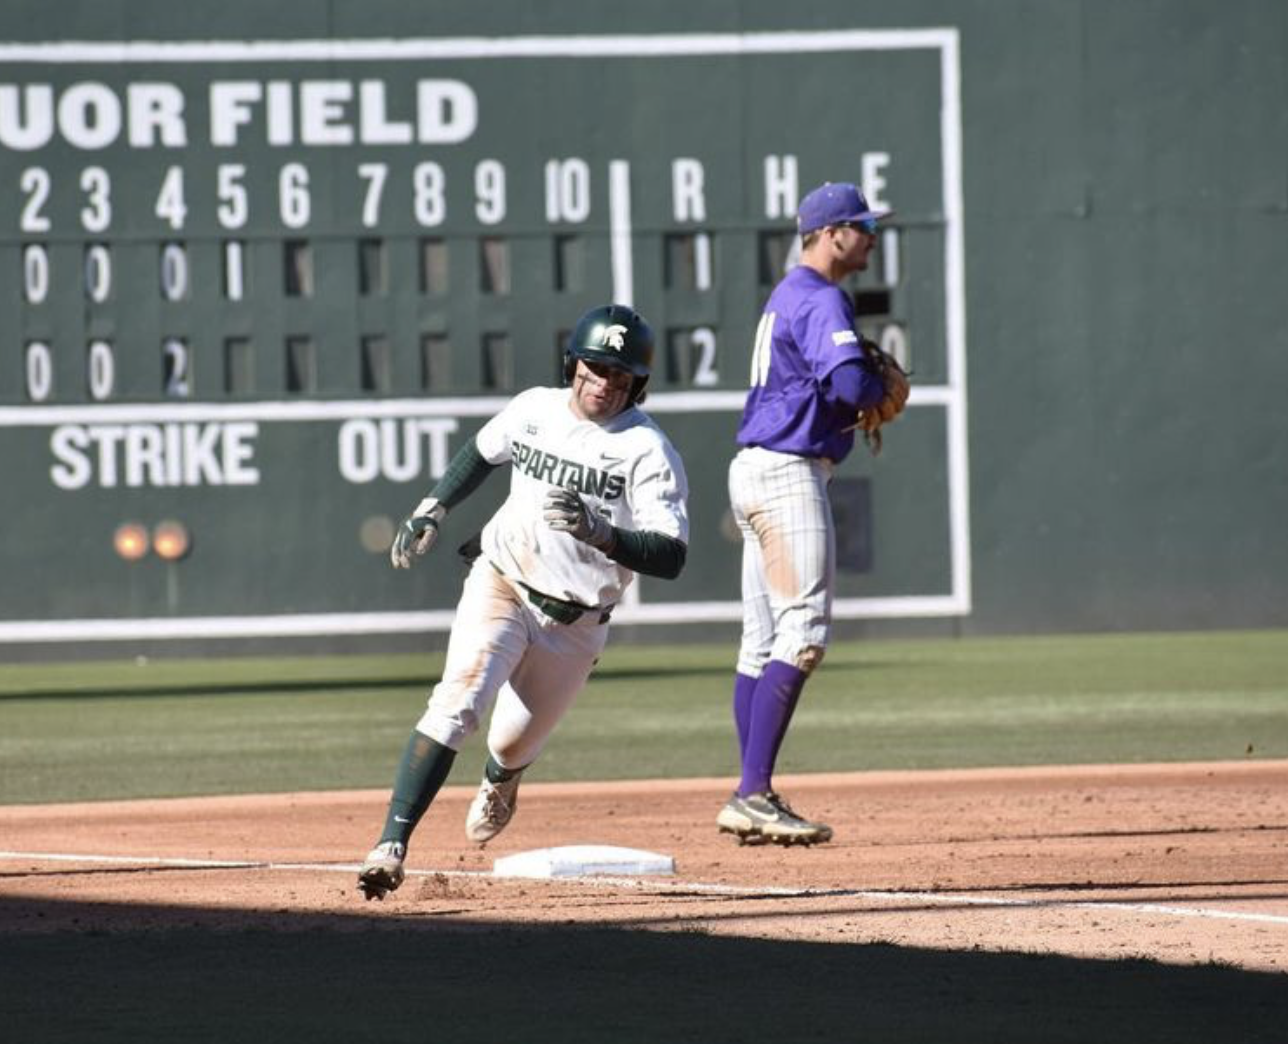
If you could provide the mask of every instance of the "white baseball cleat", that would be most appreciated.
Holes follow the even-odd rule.
[[[493,783],[484,777],[468,811],[465,828],[467,838],[478,843],[484,843],[494,838],[509,824],[517,805],[517,795],[521,777],[517,774],[510,779],[500,783]]]
[[[740,797],[735,793],[717,815],[717,824],[720,831],[735,834],[742,843],[762,843],[769,842],[786,845],[797,844],[808,845],[830,841],[833,833],[831,827],[823,823],[810,821],[799,815],[774,791]]]
[[[369,852],[359,872],[358,887],[367,899],[383,899],[386,894],[397,889],[405,879],[404,864],[407,846],[400,842],[389,840],[380,843]]]

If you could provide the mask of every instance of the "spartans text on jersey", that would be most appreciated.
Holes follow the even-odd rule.
[[[515,469],[533,478],[607,501],[620,500],[625,488],[625,476],[615,475],[579,462],[565,459],[515,440],[512,445],[512,457]]]

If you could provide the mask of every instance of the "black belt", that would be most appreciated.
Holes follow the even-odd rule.
[[[548,616],[561,624],[572,624],[588,613],[599,613],[599,623],[603,624],[609,621],[612,611],[612,606],[602,610],[547,596],[521,583],[520,584],[529,602]]]

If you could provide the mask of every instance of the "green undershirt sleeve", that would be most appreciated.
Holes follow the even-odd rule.
[[[446,471],[429,494],[435,498],[448,510],[452,509],[476,490],[499,465],[490,464],[480,453],[475,439],[471,437],[453,457],[449,463]]]
[[[667,579],[675,579],[680,574],[685,562],[687,550],[686,545],[679,540],[654,531],[630,531],[614,528],[615,544],[605,555],[614,561],[637,573]]]

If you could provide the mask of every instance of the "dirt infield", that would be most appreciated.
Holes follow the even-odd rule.
[[[573,953],[589,929],[614,932],[612,954],[667,945],[658,934],[716,948],[731,975],[739,964],[717,941],[767,944],[789,991],[821,989],[831,962],[885,954],[884,970],[913,954],[938,962],[1003,960],[1033,976],[1033,955],[1074,960],[1084,976],[1148,962],[1160,997],[1202,995],[1167,976],[1166,967],[1237,977],[1204,1012],[1226,1029],[1216,1037],[1186,1036],[1206,1025],[1192,1013],[1159,1039],[1260,1039],[1260,1019],[1288,1013],[1288,761],[1184,765],[821,775],[782,778],[779,787],[797,807],[835,826],[835,841],[811,849],[740,846],[712,825],[730,784],[714,780],[589,784],[526,784],[513,826],[484,850],[465,841],[462,826],[470,790],[447,788],[422,825],[412,849],[407,884],[384,902],[364,902],[353,888],[354,868],[382,821],[385,791],[321,793],[0,808],[0,958],[37,960],[46,947],[60,943],[191,942],[204,955],[250,935],[269,948],[302,933],[313,939],[315,954],[360,934],[364,947],[394,931],[399,944],[473,954],[475,935],[495,954],[498,932],[511,948],[559,933],[558,954]],[[624,845],[673,855],[678,869],[673,879],[539,881],[493,878],[493,859],[529,849],[576,844]],[[844,1009],[868,1030],[892,1039],[921,1039],[915,1000],[907,999],[909,1022],[863,1022],[861,1007]],[[1084,1014],[1110,1002],[1089,979],[1079,1008]],[[992,1013],[1021,1030],[1041,1007]],[[572,958],[580,977],[606,960],[597,952]],[[689,985],[712,973],[706,958],[684,974]],[[1241,997],[1238,1032],[1220,1007]],[[977,1004],[992,988],[992,971],[973,985]],[[708,1029],[696,1039],[762,1039]],[[1009,1039],[1004,1021],[979,1039]],[[450,974],[480,973],[467,956]],[[925,967],[910,976],[934,993]],[[1051,1005],[1076,1003],[1052,987]],[[1064,1039],[1058,1019],[1043,1039]],[[724,979],[706,992],[716,998],[730,987]],[[1134,1039],[1153,1039],[1145,1027],[1133,1024]],[[644,1025],[639,1040],[670,1023]],[[636,1039],[620,1024],[615,1039]],[[564,1026],[558,1039],[581,1039]]]

